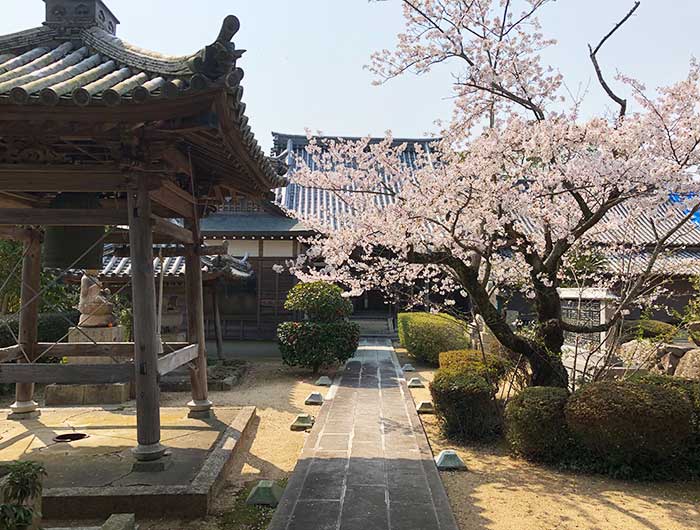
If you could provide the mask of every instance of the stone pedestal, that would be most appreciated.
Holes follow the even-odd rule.
[[[131,383],[112,383],[114,384],[48,385],[45,390],[45,399],[46,405],[83,405],[120,404],[126,402],[130,399]],[[74,328],[69,329],[68,342],[91,342],[91,338],[96,342],[122,342],[125,334],[121,326],[110,327],[90,328],[86,327]],[[115,364],[119,361],[106,357],[78,357],[68,358],[67,362],[77,364]]]

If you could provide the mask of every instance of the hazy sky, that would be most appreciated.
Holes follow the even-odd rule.
[[[214,40],[225,15],[234,13],[241,21],[241,30],[234,39],[237,47],[249,50],[238,64],[245,70],[244,97],[251,125],[263,147],[271,147],[271,131],[303,133],[305,126],[329,134],[360,135],[368,134],[380,135],[389,128],[397,136],[418,136],[435,129],[433,120],[450,117],[450,75],[444,68],[428,77],[408,76],[379,87],[371,85],[372,75],[363,68],[373,50],[391,47],[403,23],[399,0],[378,3],[359,0],[105,0],[121,21],[117,35],[133,44],[168,54],[190,54]],[[617,69],[644,81],[651,88],[686,76],[690,56],[700,56],[700,0],[643,0],[638,13],[599,55],[604,69],[613,74]],[[563,72],[572,91],[591,84],[583,112],[592,113],[608,104],[600,88],[594,83],[585,45],[602,37],[633,4],[633,0],[559,0],[545,8],[540,16],[545,34],[560,40],[556,49],[546,52],[548,61]],[[44,3],[40,0],[1,0],[0,35],[40,25],[44,18]]]

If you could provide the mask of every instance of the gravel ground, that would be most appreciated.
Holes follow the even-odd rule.
[[[605,477],[565,473],[510,457],[505,446],[458,446],[442,438],[434,416],[421,416],[434,453],[447,449],[456,449],[470,470],[463,473],[441,473],[454,513],[462,530],[697,530],[700,526],[700,482],[672,483],[650,483],[617,481]],[[430,399],[429,389],[411,389],[416,402]],[[426,381],[432,380],[432,369],[418,366],[418,374]]]

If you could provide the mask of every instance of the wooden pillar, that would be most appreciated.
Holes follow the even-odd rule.
[[[37,295],[40,291],[41,263],[41,242],[40,233],[32,231],[24,243],[24,254],[22,268],[21,305],[18,341],[29,360],[35,360],[37,353],[38,331],[38,314],[40,299]],[[34,399],[34,383],[17,383],[16,388],[16,401],[10,406],[11,412],[9,417],[15,419],[25,419],[36,415],[38,406]],[[19,362],[27,362],[26,358],[22,356]]]
[[[198,220],[195,218],[188,226],[193,235],[193,244],[186,245],[186,269],[185,273],[186,279],[187,318],[188,326],[187,339],[192,344],[198,344],[199,355],[190,367],[190,372],[192,395],[192,400],[187,404],[190,410],[189,417],[206,417],[210,415],[212,403],[208,398],[207,367],[207,359],[203,301],[203,288],[201,268],[201,257],[200,236]]]
[[[223,359],[223,338],[221,316],[219,302],[219,296],[218,291],[220,286],[220,282],[216,282],[212,291],[212,299],[214,315],[214,323],[216,336],[217,352],[218,359]]]
[[[146,183],[143,179],[139,179],[138,189],[128,193],[129,232],[133,299],[133,331],[135,347],[135,386],[137,410],[137,434],[138,446],[133,450],[136,458],[142,461],[156,460],[163,456],[165,449],[160,443],[160,433],[159,386],[157,366],[157,357],[159,349],[156,319],[156,298],[153,263],[153,245],[151,211],[151,203]]]

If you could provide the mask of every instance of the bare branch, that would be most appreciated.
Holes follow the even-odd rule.
[[[616,95],[605,80],[601,69],[597,59],[597,54],[605,42],[631,17],[640,5],[640,1],[636,1],[632,8],[615,26],[608,34],[604,36],[595,48],[595,50],[589,43],[590,58],[593,64],[598,80],[608,96],[620,106],[620,110],[619,115],[620,119],[625,117],[627,106],[627,100]]]

